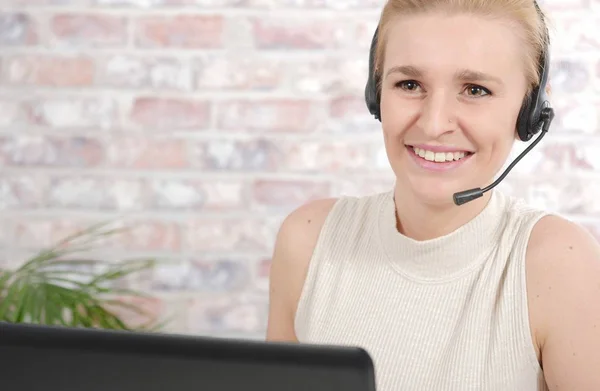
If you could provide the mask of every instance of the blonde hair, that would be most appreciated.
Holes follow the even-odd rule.
[[[381,81],[380,76],[383,68],[387,38],[391,23],[398,16],[411,15],[433,11],[446,11],[452,13],[464,12],[493,18],[503,17],[519,24],[522,29],[524,43],[528,48],[524,61],[526,76],[529,88],[527,94],[540,83],[540,59],[548,43],[548,37],[545,14],[538,8],[534,0],[388,0],[382,11],[378,31],[378,40],[375,52],[375,80]]]

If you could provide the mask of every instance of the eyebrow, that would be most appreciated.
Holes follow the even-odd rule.
[[[490,75],[485,73],[473,70],[466,69],[462,69],[455,73],[455,78],[462,81],[474,83],[475,82],[494,82],[501,85],[503,84],[501,79],[495,76]],[[394,73],[400,73],[412,78],[419,78],[423,77],[424,73],[416,67],[408,65],[404,65],[402,66],[395,66],[389,69],[386,73],[386,77]]]

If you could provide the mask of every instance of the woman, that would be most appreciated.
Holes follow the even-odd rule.
[[[521,110],[542,84],[544,52],[547,38],[543,14],[531,0],[389,0],[382,13],[375,50],[375,78],[377,82],[377,106],[370,111],[380,113],[385,146],[397,182],[391,192],[369,196],[319,200],[300,207],[286,218],[278,235],[273,256],[267,340],[361,346],[373,357],[379,390],[600,390],[600,246],[581,227],[493,190],[461,206],[452,201],[455,193],[489,183],[505,164],[515,139],[528,139],[527,112]]]

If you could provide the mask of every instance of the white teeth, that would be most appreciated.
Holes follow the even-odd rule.
[[[415,153],[419,156],[429,161],[442,162],[446,162],[459,160],[466,156],[466,152],[435,152],[415,147],[412,147]]]

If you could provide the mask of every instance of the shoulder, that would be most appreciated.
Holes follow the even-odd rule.
[[[267,340],[297,340],[294,329],[295,317],[308,273],[310,264],[320,239],[330,217],[332,222],[331,229],[347,229],[347,225],[368,215],[380,201],[382,193],[361,197],[351,197],[329,198],[312,201],[302,205],[293,211],[283,220],[276,237],[272,259],[269,280],[269,309],[267,325]]]
[[[600,365],[600,317],[600,245],[588,231],[579,225],[559,216],[549,215],[540,219],[532,230],[527,249],[527,281],[531,314],[546,378],[557,386],[550,389],[600,389],[600,375],[597,370]]]
[[[327,198],[309,202],[292,211],[283,221],[276,236],[269,279],[269,310],[267,332],[267,338],[271,340],[292,340],[296,338],[293,329],[295,313],[307,273],[309,264],[323,226],[335,204],[340,200],[336,198]]]
[[[283,221],[278,232],[276,240],[276,251],[279,251],[278,255],[287,255],[286,259],[290,260],[289,255],[293,255],[301,254],[305,255],[312,254],[318,238],[324,224],[334,206],[339,200],[339,198],[326,198],[312,201],[302,205],[289,214]],[[301,257],[304,262],[306,257]]]
[[[532,288],[536,288],[539,292],[544,305],[558,306],[565,305],[568,300],[588,299],[590,297],[581,297],[585,292],[592,293],[591,288],[597,297],[600,292],[600,245],[590,232],[578,224],[556,215],[547,215],[539,220],[532,230],[527,250],[527,266],[532,279]],[[546,299],[559,299],[560,297],[564,298],[556,301]]]
[[[350,220],[361,220],[371,215],[379,205],[381,198],[387,193],[379,193],[361,197],[352,197],[348,196],[315,200],[302,205],[289,214],[282,222],[276,240],[276,247],[277,255],[286,255],[287,263],[292,258],[303,265],[309,261],[312,256],[320,236],[329,217],[335,218],[336,223],[346,223]],[[333,211],[335,215],[331,216]]]

